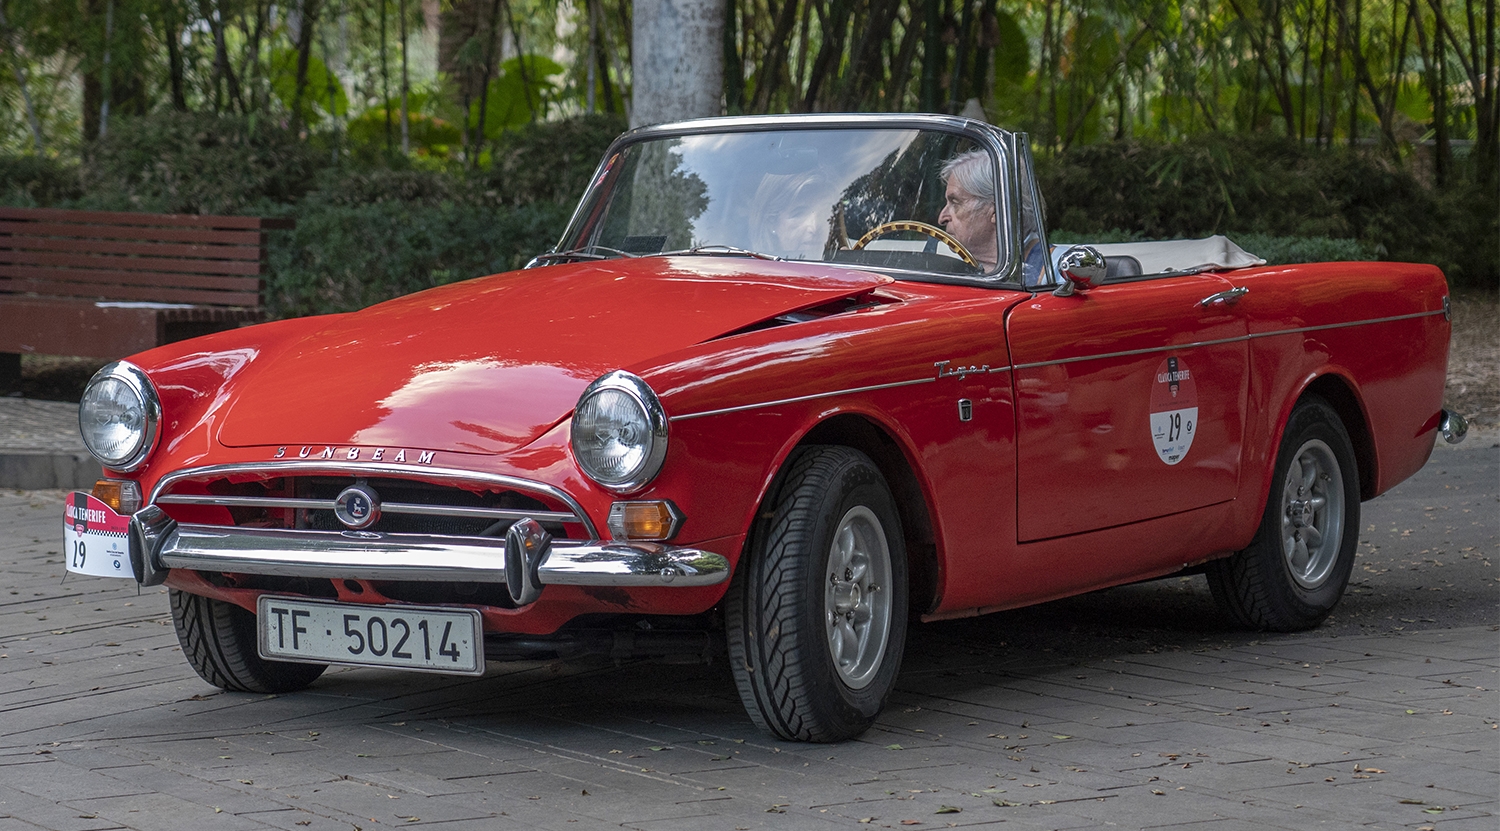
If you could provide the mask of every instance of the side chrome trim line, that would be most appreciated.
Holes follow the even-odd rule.
[[[1081,362],[1188,349],[1247,341],[1249,337],[1243,336],[1236,337],[1163,346],[1088,355],[1047,361],[1018,364],[1012,367],[1017,370],[1036,368]]]
[[[1429,311],[1389,317],[1255,333],[1228,338],[1171,345],[1088,355],[1055,360],[1014,365],[1014,369],[1029,369],[1087,361],[1156,353],[1241,342],[1270,337],[1400,321],[1443,314],[1442,310]]]
[[[164,491],[172,485],[186,479],[260,473],[278,475],[323,473],[328,475],[355,476],[383,475],[424,480],[439,478],[473,482],[544,494],[566,505],[591,538],[599,538],[600,534],[588,515],[575,499],[560,489],[550,485],[507,475],[482,473],[458,469],[413,465],[383,464],[360,464],[356,466],[344,466],[318,461],[287,461],[214,465],[177,470],[162,477],[152,490],[146,504],[155,504]],[[536,518],[539,512],[520,512]]]
[[[858,387],[793,397],[680,415],[670,417],[668,421],[682,421],[761,408],[871,391],[930,383],[939,380],[935,377],[925,378]]]
[[[1248,341],[1261,338],[1399,321],[1444,314],[1442,309],[1382,318],[1297,328],[1250,334],[1228,338],[1081,356],[1062,359],[988,368],[985,372],[989,374],[1096,360],[1181,350]],[[668,417],[670,422],[680,421],[858,393],[929,383],[940,379],[934,377],[849,388],[679,415]],[[950,373],[956,375],[981,373],[977,371],[972,373]]]
[[[1247,337],[1251,339],[1270,337],[1281,335],[1301,333],[1400,321],[1445,314],[1443,308],[1430,311],[1373,319],[1305,327],[1251,334]]]

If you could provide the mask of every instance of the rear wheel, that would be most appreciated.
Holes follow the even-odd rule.
[[[1312,396],[1298,404],[1287,422],[1259,532],[1248,548],[1228,558],[1210,563],[1207,571],[1210,587],[1219,606],[1240,624],[1253,628],[1276,631],[1293,631],[1315,627],[1334,609],[1345,591],[1355,556],[1359,524],[1359,479],[1351,442],[1340,418],[1324,400]]]
[[[795,457],[769,511],[769,518],[758,526],[726,599],[726,625],[731,664],[742,699],[756,724],[783,739],[830,742],[858,736],[874,722],[893,687],[904,649],[907,608],[906,554],[895,502],[881,474],[864,454],[846,447],[809,447]]]
[[[289,692],[306,688],[324,672],[326,665],[270,661],[258,656],[255,615],[236,605],[172,589],[170,596],[174,625],[184,654],[195,671],[208,683],[229,691],[264,693]]]

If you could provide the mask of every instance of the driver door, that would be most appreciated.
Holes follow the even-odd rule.
[[[1103,285],[1065,298],[1043,293],[1015,306],[1007,319],[1017,416],[1017,472],[1018,542],[1027,542],[1071,535],[1143,521],[1233,500],[1241,464],[1247,389],[1247,325],[1231,304],[1203,305],[1204,299],[1233,286],[1214,275],[1183,275]]]

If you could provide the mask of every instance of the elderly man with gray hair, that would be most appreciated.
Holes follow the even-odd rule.
[[[939,224],[965,247],[986,272],[993,270],[998,262],[998,241],[996,211],[996,189],[994,167],[990,157],[984,150],[976,149],[958,155],[947,161],[940,170],[945,186],[945,203],[938,219]]]

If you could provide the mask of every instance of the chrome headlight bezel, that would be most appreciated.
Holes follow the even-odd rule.
[[[86,448],[106,469],[127,472],[139,469],[150,456],[156,445],[161,417],[161,405],[153,384],[142,370],[127,361],[118,361],[105,366],[91,378],[80,400],[79,413],[79,428]],[[106,381],[120,382],[137,397],[142,413],[140,434],[133,443],[129,453],[108,457],[99,452],[90,440],[90,433],[85,427],[84,421],[91,394]]]
[[[652,481],[660,471],[666,455],[668,442],[668,422],[666,414],[656,394],[644,380],[633,374],[622,370],[615,370],[593,381],[581,394],[575,407],[569,442],[575,463],[590,480],[616,493],[627,494],[640,490]],[[642,421],[642,434],[649,443],[643,452],[641,462],[625,476],[607,476],[592,467],[585,452],[581,452],[578,442],[577,420],[579,413],[590,398],[607,391],[623,393],[638,407]]]

